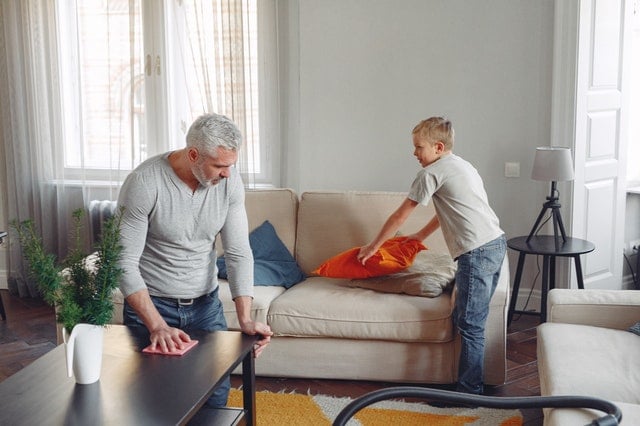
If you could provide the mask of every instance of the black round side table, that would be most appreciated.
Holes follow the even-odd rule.
[[[526,311],[516,311],[515,306],[517,298],[525,260],[527,254],[543,256],[543,269],[542,276],[540,317],[542,322],[546,322],[547,308],[547,294],[549,290],[555,288],[555,263],[556,257],[573,257],[575,265],[577,280],[579,289],[584,289],[584,286],[580,255],[591,252],[595,249],[595,245],[587,240],[569,237],[563,242],[561,237],[555,237],[550,235],[532,236],[533,237],[523,236],[517,237],[507,240],[507,246],[511,249],[518,251],[519,255],[514,284],[512,290],[508,313],[508,324],[510,324],[514,313],[539,315],[538,313]]]

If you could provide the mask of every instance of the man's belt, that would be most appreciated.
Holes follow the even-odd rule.
[[[170,298],[166,297],[154,296],[161,300],[174,304],[178,306],[190,306],[194,304],[198,303],[204,300],[210,295],[206,294],[195,298]]]

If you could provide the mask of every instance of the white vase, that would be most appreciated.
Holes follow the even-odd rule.
[[[102,363],[103,343],[103,337],[104,327],[90,324],[76,324],[69,336],[63,327],[63,338],[65,343],[68,377],[75,376],[76,383],[81,384],[90,384],[99,381]]]

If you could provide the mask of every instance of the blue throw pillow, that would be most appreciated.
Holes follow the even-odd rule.
[[[263,223],[249,234],[249,241],[254,257],[254,285],[267,286],[282,286],[288,288],[306,279],[305,275],[287,248],[277,235],[274,227],[268,220]],[[227,274],[224,256],[220,256],[217,260],[218,274],[218,278],[227,279]]]

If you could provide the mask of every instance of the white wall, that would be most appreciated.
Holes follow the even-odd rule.
[[[486,2],[451,1],[329,0],[300,0],[299,11],[299,139],[287,142],[299,145],[299,189],[358,189],[406,191],[419,167],[412,155],[410,130],[421,119],[434,115],[447,115],[453,122],[457,132],[455,152],[474,163],[484,177],[493,204],[512,232],[526,232],[544,200],[531,195],[538,189],[543,196],[548,190],[546,185],[529,180],[535,146],[549,144],[553,7],[553,1],[515,2],[509,0]],[[521,161],[522,177],[518,179],[504,177],[504,161]],[[514,206],[521,206],[523,214],[532,219],[512,220]]]
[[[284,3],[288,20],[279,27],[286,27],[290,37],[281,41],[281,54],[289,56],[280,63],[290,68],[283,86],[284,140],[288,146],[283,185],[297,190],[336,189],[407,191],[419,166],[412,154],[410,132],[418,121],[433,115],[444,115],[452,120],[456,131],[456,153],[473,163],[483,177],[492,204],[508,237],[528,234],[549,190],[547,183],[531,181],[530,176],[535,147],[549,144],[550,124],[554,6],[552,0],[529,1],[495,0],[482,2],[421,0],[299,0]],[[521,178],[504,178],[504,165],[507,161],[521,163]],[[513,275],[516,256],[510,252]],[[298,32],[297,43],[290,38]]]
[[[507,0],[473,1],[453,0],[281,0],[277,3],[281,79],[280,98],[284,150],[280,184],[297,190],[337,189],[406,191],[419,167],[412,155],[410,131],[419,120],[434,115],[445,115],[452,120],[456,129],[456,153],[472,162],[483,176],[491,202],[508,237],[527,234],[548,192],[548,185],[529,179],[535,147],[549,144],[550,126],[554,0],[519,1]],[[507,161],[521,163],[521,178],[504,178],[504,165]],[[6,223],[4,206],[0,211],[0,223]],[[510,253],[513,276],[515,255]]]

